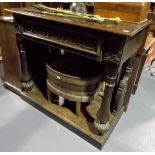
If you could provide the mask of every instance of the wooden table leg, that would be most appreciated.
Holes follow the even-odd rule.
[[[134,85],[132,92],[132,94],[135,94],[137,89],[138,85],[142,72],[144,66],[147,56],[147,52],[143,55],[142,55],[139,65],[138,69],[137,70],[137,74]]]
[[[106,66],[106,70],[107,69],[105,73],[106,74],[105,77],[105,85],[104,94],[102,98],[102,102],[100,107],[96,115],[96,119],[94,121],[94,126],[96,130],[97,130],[99,134],[104,134],[105,131],[109,129],[110,125],[109,121],[110,119],[111,113],[110,109],[112,97],[113,92],[113,88],[114,88],[117,75],[118,67],[119,66],[112,64],[110,64]]]
[[[24,91],[28,91],[32,90],[33,84],[33,83],[28,67],[27,58],[27,54],[26,52],[24,43],[20,35],[17,35],[17,42],[20,53],[21,63],[21,68],[22,72],[21,70],[22,73],[21,86]]]
[[[130,58],[127,61],[127,65],[125,69],[125,72],[122,79],[119,83],[119,84],[116,95],[114,101],[113,113],[116,114],[120,111],[123,105],[124,101],[125,100],[126,100],[125,96],[127,92],[127,87],[128,89],[129,82],[131,75],[133,67],[134,57]]]
[[[76,102],[76,115],[79,116],[81,112],[81,102]]]
[[[48,102],[51,102],[52,98],[52,94],[49,88],[48,87],[47,85],[47,94]]]
[[[139,57],[135,57],[134,59],[132,72],[129,80],[126,92],[124,101],[123,105],[125,106],[125,111],[127,111],[128,103],[129,105],[130,96],[131,96],[134,85],[134,84],[136,77],[138,69],[138,65],[140,62],[140,58]]]

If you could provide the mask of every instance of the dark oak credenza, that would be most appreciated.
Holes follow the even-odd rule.
[[[3,53],[4,57],[4,65],[6,77],[16,77],[16,81],[12,78],[11,80],[5,79],[5,84],[11,91],[18,90],[19,95],[35,107],[39,109],[91,143],[100,149],[104,144],[117,123],[123,112],[127,110],[128,103],[134,86],[137,61],[142,55],[146,38],[151,21],[147,19],[145,22],[138,24],[126,22],[114,23],[109,21],[105,21],[102,23],[98,23],[72,18],[64,18],[54,15],[47,15],[39,13],[39,11],[20,8],[7,10],[13,13],[17,44],[19,50],[15,49],[14,52],[6,49],[6,53]],[[102,69],[102,80],[100,81],[99,88],[94,96],[94,100],[89,103],[83,104],[81,114],[78,116],[75,115],[74,110],[71,110],[74,106],[70,109],[68,105],[64,107],[56,104],[48,102],[47,98],[46,83],[47,76],[46,69],[46,63],[49,58],[53,59],[62,50],[69,54],[79,57],[85,58],[95,62],[99,63]],[[87,67],[89,70],[96,69]],[[14,59],[10,56],[15,56]],[[9,29],[5,31],[8,33]]]

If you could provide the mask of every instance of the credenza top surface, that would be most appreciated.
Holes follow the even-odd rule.
[[[101,31],[109,32],[121,35],[132,37],[142,30],[143,29],[151,24],[152,22],[151,20],[147,20],[141,23],[133,23],[121,21],[121,22],[116,24],[116,23],[111,22],[107,21],[105,21],[101,23],[94,22],[81,19],[74,18],[68,17],[62,17],[55,15],[48,15],[37,12],[35,8],[34,9],[24,8],[14,8],[10,9],[6,9],[4,10],[14,13],[12,14],[17,14],[21,15],[26,16],[43,19],[46,20],[53,21],[61,23],[70,24],[68,25],[78,26],[82,27],[96,30]]]

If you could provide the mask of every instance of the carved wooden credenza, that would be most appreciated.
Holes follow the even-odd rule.
[[[8,10],[12,12],[14,17],[14,22],[16,33],[16,38],[19,51],[20,65],[19,67],[21,71],[19,83],[21,87],[19,94],[20,96],[31,104],[47,114],[91,143],[100,149],[106,141],[112,131],[117,123],[123,112],[127,110],[128,105],[134,83],[135,66],[138,59],[143,54],[143,49],[147,34],[151,21],[147,20],[145,22],[138,24],[126,22],[114,23],[110,21],[105,21],[102,23],[98,23],[72,18],[64,18],[54,15],[49,15],[41,14],[37,9],[24,9],[16,8]],[[94,99],[87,103],[81,105],[81,114],[77,116],[74,111],[74,104],[67,101],[66,102],[65,106],[60,106],[53,102],[48,102],[47,97],[47,87],[46,82],[47,78],[46,63],[53,60],[56,57],[58,57],[58,53],[62,54],[62,51],[68,54],[87,59],[91,61],[99,64],[102,70],[102,77],[99,83],[98,88],[94,94]],[[92,67],[88,67],[88,70],[96,69]],[[79,65],[79,71],[82,66]],[[7,87],[13,90],[13,87]]]

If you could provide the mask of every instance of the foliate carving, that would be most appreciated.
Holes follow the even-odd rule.
[[[120,60],[121,59],[117,56],[119,55],[113,54],[106,54],[108,55],[104,55],[103,60],[104,61],[113,62],[111,63],[119,64]]]
[[[120,62],[123,49],[125,41],[125,37],[113,34],[108,34],[108,35],[104,37],[106,37],[106,41],[105,39],[103,50],[104,50],[103,57],[103,61],[108,61],[116,64],[120,64],[118,63]]]
[[[21,34],[23,33],[23,27],[21,25],[15,24],[15,29],[16,33]]]

